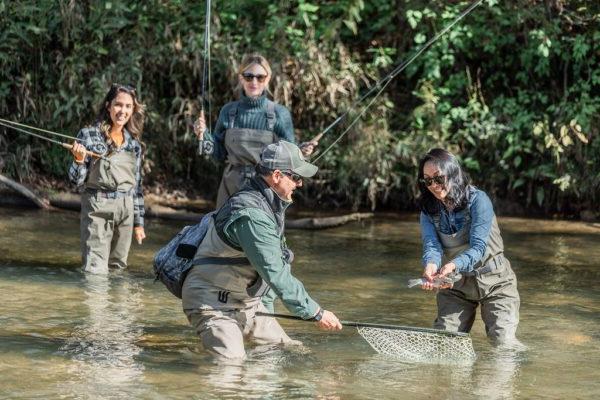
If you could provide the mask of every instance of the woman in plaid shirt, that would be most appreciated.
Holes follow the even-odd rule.
[[[133,234],[140,245],[145,237],[144,226],[144,203],[141,179],[141,171],[143,144],[140,140],[144,122],[144,106],[139,102],[134,87],[113,84],[101,105],[96,122],[93,126],[83,128],[78,134],[72,149],[74,160],[69,170],[69,179],[81,190],[81,245],[84,271],[94,273],[107,274],[109,266],[125,268],[127,264],[127,258]],[[104,155],[103,158],[91,157],[89,152]]]

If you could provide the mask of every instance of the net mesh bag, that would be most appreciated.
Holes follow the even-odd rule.
[[[467,362],[472,360],[476,357],[471,338],[467,335],[447,335],[439,333],[423,331],[366,327],[357,327],[359,333],[370,345],[373,349],[379,353],[413,361],[432,363],[457,362]]]

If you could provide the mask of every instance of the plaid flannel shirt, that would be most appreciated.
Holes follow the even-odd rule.
[[[135,185],[133,194],[134,214],[134,226],[144,226],[144,215],[145,213],[141,171],[142,155],[142,148],[139,142],[133,138],[127,130],[124,130],[124,145],[118,149],[113,149],[113,151],[125,151],[134,152],[136,157]],[[91,156],[87,156],[82,164],[73,161],[68,172],[70,181],[74,184],[81,190],[85,189],[85,185],[88,173],[92,160]],[[94,151],[94,144],[101,143],[107,146],[105,136],[98,126],[92,126],[80,130],[77,137],[84,146],[90,151]]]

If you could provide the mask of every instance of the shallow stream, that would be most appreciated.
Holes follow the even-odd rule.
[[[154,252],[182,227],[181,223],[150,220],[147,227],[148,239],[143,246],[133,245],[128,271],[112,271],[108,277],[86,276],[79,269],[78,214],[71,212],[47,212],[4,208],[0,210],[0,398],[135,399],[189,398],[204,399],[238,398],[275,399],[513,399],[594,399],[600,397],[600,324],[600,229],[585,223],[504,218],[499,219],[507,254],[517,275],[522,303],[518,337],[529,349],[521,352],[495,350],[487,341],[479,318],[471,334],[478,358],[469,366],[413,363],[376,354],[352,327],[335,334],[318,331],[311,322],[280,321],[290,336],[303,342],[305,346],[284,349],[249,347],[248,360],[241,364],[216,364],[202,350],[181,309],[181,303],[152,278],[151,263]],[[435,314],[435,295],[421,290],[405,288],[407,279],[420,277],[420,238],[416,215],[388,216],[323,231],[288,231],[288,242],[297,255],[293,270],[316,300],[345,320],[430,327]],[[279,303],[277,311],[286,312]]]

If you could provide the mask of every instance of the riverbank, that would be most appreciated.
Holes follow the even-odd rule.
[[[151,218],[163,218],[179,220],[195,220],[200,216],[214,209],[214,201],[190,188],[173,189],[159,183],[145,186],[144,194],[146,210],[146,215]],[[38,198],[33,200],[27,198],[20,193],[0,183],[0,206],[25,207],[37,208],[40,202],[45,202],[51,206],[61,209],[80,210],[80,194],[64,180],[57,180],[39,176],[30,181],[22,184]],[[600,215],[592,210],[582,210],[578,214],[566,213],[553,213],[549,215],[529,210],[519,203],[503,199],[493,199],[495,212],[499,216],[536,218],[558,220],[577,220],[590,223],[600,223]],[[318,229],[320,222],[316,219],[345,216],[349,217],[339,221],[331,221],[333,227],[343,223],[368,218],[371,213],[358,210],[342,209],[333,207],[305,208],[300,204],[292,209],[289,215],[295,218],[306,218],[315,220],[305,222],[308,228]],[[402,207],[398,210],[388,209],[378,209],[376,214],[396,214],[400,212],[413,212],[417,210],[413,207]]]

